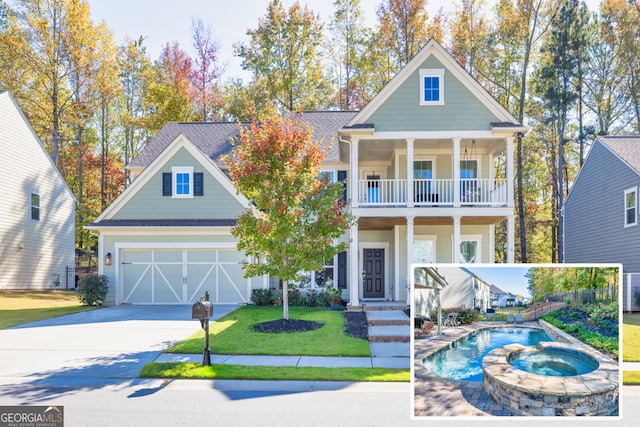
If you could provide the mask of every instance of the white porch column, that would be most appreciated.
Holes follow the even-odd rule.
[[[394,228],[394,266],[400,266],[400,253],[399,249],[400,243],[400,228],[397,224]],[[394,268],[394,296],[393,300],[398,301],[400,297],[400,268]]]
[[[350,237],[351,241],[349,247],[349,274],[350,298],[349,305],[356,307],[359,306],[359,291],[361,275],[359,269],[359,252],[358,229],[358,225],[356,222],[350,229]]]
[[[515,202],[514,183],[514,137],[506,137],[506,170],[507,192],[507,207],[514,207]]]
[[[411,295],[411,289],[410,285],[413,272],[412,273],[411,265],[413,261],[413,253],[414,231],[414,216],[406,216],[407,226],[407,233],[406,242],[407,246],[406,251],[407,255],[406,264],[406,291],[407,304],[410,305],[411,301],[410,297]]]
[[[358,159],[358,146],[359,138],[351,138],[350,149],[350,171],[349,184],[351,191],[351,207],[358,207],[359,205],[358,182],[359,178]]]
[[[407,149],[407,168],[407,207],[414,207],[414,186],[413,182],[414,176],[414,166],[413,162],[414,158],[414,139],[410,138],[406,139]]]
[[[461,138],[454,138],[453,141],[453,198],[454,207],[460,207],[460,144]]]
[[[460,253],[461,233],[461,216],[454,216],[453,219],[453,263],[460,263],[461,261]]]
[[[492,264],[495,263],[495,224],[491,224],[490,226],[489,224],[489,257],[488,262]]]
[[[515,257],[515,222],[514,215],[509,215],[507,218],[507,263],[514,263]]]

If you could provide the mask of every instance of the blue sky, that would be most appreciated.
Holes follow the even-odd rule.
[[[531,296],[528,289],[528,282],[525,276],[530,267],[523,267],[518,265],[490,266],[483,265],[478,267],[465,265],[464,267],[471,271],[485,281],[496,286],[502,290],[528,297]]]
[[[121,45],[126,36],[136,40],[141,35],[146,37],[145,44],[152,60],[157,59],[162,48],[167,42],[178,41],[183,50],[192,54],[191,17],[198,17],[211,26],[220,45],[221,62],[227,66],[222,80],[233,77],[241,77],[245,80],[251,78],[249,74],[241,70],[241,60],[233,56],[233,44],[239,41],[247,42],[246,29],[256,29],[260,18],[264,17],[270,0],[238,0],[230,2],[225,0],[129,0],[88,0],[94,21],[99,22],[104,20],[114,33],[116,42]],[[327,23],[333,11],[333,0],[300,0],[300,4],[306,4]],[[376,22],[375,10],[382,0],[360,0],[367,25],[372,27]],[[446,10],[460,4],[461,0],[427,0],[427,12],[433,17],[442,6]],[[587,2],[593,9],[601,0],[588,0]],[[282,0],[285,7],[290,6],[296,0]],[[493,4],[494,0],[486,0],[487,5]]]

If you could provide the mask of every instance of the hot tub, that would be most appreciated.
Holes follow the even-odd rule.
[[[535,347],[527,347],[517,344],[509,345],[493,350],[483,358],[483,388],[495,402],[520,415],[547,416],[564,416],[587,415],[603,416],[610,415],[618,411],[619,390],[619,371],[618,364],[591,349],[577,347],[573,344],[554,342],[541,342]],[[510,363],[521,358],[525,358],[539,352],[543,361],[529,372]],[[565,363],[569,358],[580,361],[585,372],[580,374],[567,367]],[[558,375],[546,375],[545,370],[553,365],[564,374]],[[549,355],[561,358],[553,360]]]

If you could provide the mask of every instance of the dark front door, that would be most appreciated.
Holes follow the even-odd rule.
[[[384,291],[385,290],[384,281],[385,274],[384,267],[384,249],[363,249],[363,298],[385,298]]]

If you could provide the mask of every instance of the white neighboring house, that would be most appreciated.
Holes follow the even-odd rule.
[[[431,318],[437,306],[437,295],[435,289],[441,288],[441,305],[443,309],[452,308],[469,308],[484,312],[490,307],[490,285],[472,272],[465,268],[459,267],[453,267],[433,266],[431,270],[432,275],[443,282],[443,286],[433,286],[423,282],[433,282],[433,280],[423,280],[416,278],[414,294],[415,316]]]
[[[6,91],[0,91],[0,180],[6,184],[0,205],[0,289],[47,289],[73,286],[73,282],[67,284],[67,270],[75,266],[75,197],[13,97]]]

